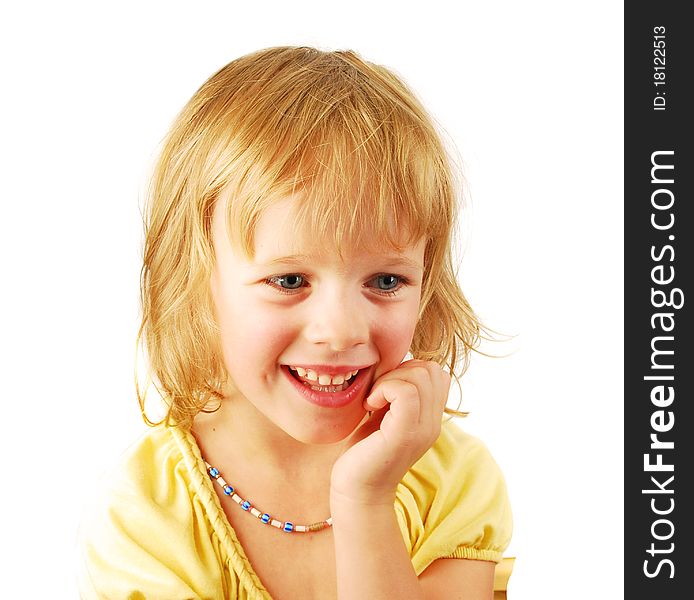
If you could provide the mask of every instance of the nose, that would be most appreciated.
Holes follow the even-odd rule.
[[[332,352],[343,352],[359,345],[367,343],[369,338],[369,315],[365,305],[356,298],[351,298],[341,294],[331,295],[313,304],[309,309],[305,334],[308,341],[314,344],[323,344]]]

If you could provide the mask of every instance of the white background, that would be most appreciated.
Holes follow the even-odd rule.
[[[613,598],[622,593],[622,387],[623,33],[621,3],[590,0],[579,5],[553,2],[353,2],[336,5],[305,1],[258,5],[232,2],[26,2],[1,14],[2,98],[2,309],[3,503],[0,518],[4,569],[2,597],[74,598],[74,536],[83,502],[103,471],[143,429],[134,393],[133,376],[141,244],[140,202],[144,179],[157,145],[180,108],[207,77],[231,59],[263,47],[286,44],[355,49],[369,60],[391,66],[413,87],[459,149],[466,171],[473,208],[466,216],[470,233],[461,270],[464,288],[481,317],[496,330],[516,336],[512,342],[486,347],[509,358],[475,357],[464,383],[465,408],[473,412],[463,427],[483,438],[506,474],[515,514],[515,534],[507,554],[517,558],[508,596],[513,600]]]

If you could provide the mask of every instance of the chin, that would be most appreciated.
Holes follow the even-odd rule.
[[[336,444],[347,439],[364,420],[367,414],[363,409],[358,416],[332,424],[325,423],[321,425],[317,418],[310,427],[300,426],[293,431],[289,431],[285,430],[289,435],[301,443],[313,445],[325,445]]]

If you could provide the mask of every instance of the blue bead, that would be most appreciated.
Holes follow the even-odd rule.
[[[247,511],[249,510],[251,506],[250,502],[246,500],[241,504],[241,508]]]
[[[219,472],[217,468],[211,467],[209,471],[209,473],[212,477],[216,478],[219,476]]]
[[[231,496],[233,493],[234,492],[234,488],[232,486],[228,485],[225,485],[223,489],[224,493],[228,496]]]
[[[284,526],[284,531],[287,532],[292,532],[294,528],[294,525],[290,522],[286,522]]]
[[[266,513],[261,516],[261,521],[264,523],[268,523],[271,519],[270,515]]]

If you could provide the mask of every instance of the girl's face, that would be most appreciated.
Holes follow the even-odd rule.
[[[374,252],[353,248],[344,250],[342,259],[318,240],[309,240],[293,227],[296,198],[288,197],[275,204],[263,214],[255,229],[255,255],[252,260],[232,248],[225,229],[225,201],[218,201],[213,215],[212,232],[216,262],[211,278],[211,288],[221,335],[225,364],[233,382],[232,401],[249,402],[265,417],[293,438],[306,443],[334,443],[349,436],[366,415],[362,404],[375,380],[401,363],[410,347],[416,325],[421,293],[425,244],[423,239],[399,253],[386,245]]]

